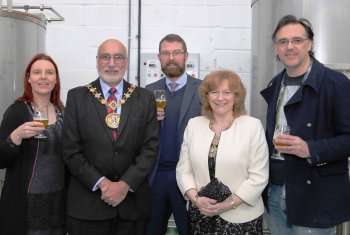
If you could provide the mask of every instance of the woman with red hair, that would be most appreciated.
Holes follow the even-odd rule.
[[[53,235],[60,235],[64,234],[63,228],[65,216],[65,168],[61,159],[60,151],[61,141],[61,133],[63,122],[63,105],[60,99],[60,80],[57,66],[51,57],[45,54],[36,54],[29,63],[25,71],[24,80],[24,92],[5,112],[0,128],[0,168],[7,169],[0,202],[0,234]],[[48,126],[34,120],[34,107],[47,107]],[[39,133],[43,134],[45,138],[36,138]]]

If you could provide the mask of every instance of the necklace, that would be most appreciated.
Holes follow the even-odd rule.
[[[217,133],[216,132],[213,127],[213,119],[210,120],[209,127],[215,134],[210,147],[209,154],[209,158],[214,158],[215,160],[217,152],[220,139],[221,135],[221,132],[226,130],[230,128],[232,125],[234,121],[234,118],[233,118],[224,129]]]
[[[230,128],[232,125],[235,119],[234,117],[233,119],[229,121],[228,125],[222,130],[221,129],[220,132],[221,134],[221,131],[224,131]],[[209,124],[209,128],[216,133],[216,132],[213,127],[213,119],[211,119]]]
[[[215,134],[215,135],[212,141],[209,152],[209,158],[213,158],[215,159],[216,157],[218,146],[220,140],[220,136],[222,135],[219,134]]]
[[[120,120],[120,116],[116,111],[118,107],[122,105],[129,99],[131,95],[134,91],[136,87],[135,85],[131,85],[128,89],[127,93],[124,93],[124,95],[121,100],[116,101],[114,100],[108,103],[102,96],[101,93],[97,92],[95,87],[94,87],[90,84],[86,85],[86,86],[89,90],[100,103],[107,106],[107,107],[111,108],[112,111],[106,116],[105,121],[106,125],[110,128],[113,129],[117,129],[119,125]]]

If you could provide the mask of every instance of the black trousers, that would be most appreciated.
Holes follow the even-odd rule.
[[[68,235],[145,235],[147,220],[125,220],[117,216],[112,219],[99,221],[93,220],[83,220],[67,216],[67,221]]]

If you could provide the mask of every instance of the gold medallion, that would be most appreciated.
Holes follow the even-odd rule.
[[[105,121],[108,127],[112,129],[117,129],[119,125],[120,119],[120,117],[118,113],[117,113],[112,112],[110,113],[106,116]]]
[[[127,91],[121,99],[117,101],[114,100],[108,103],[103,97],[101,93],[98,93],[96,88],[92,87],[92,84],[85,85],[94,96],[102,105],[106,105],[108,107],[113,111],[107,115],[105,119],[105,122],[108,127],[112,129],[117,129],[119,125],[120,119],[120,115],[116,112],[117,108],[124,104],[129,99],[136,88],[136,86],[135,85],[131,85],[128,89]]]

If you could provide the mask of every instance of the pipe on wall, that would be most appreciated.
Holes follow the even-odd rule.
[[[12,9],[15,9],[24,10],[27,14],[30,9],[36,9],[41,11],[48,10],[55,14],[57,16],[52,18],[48,16],[46,16],[46,20],[47,22],[56,21],[64,21],[64,17],[57,12],[56,10],[49,6],[45,6],[42,4],[39,6],[20,5],[16,5],[14,6],[12,5],[12,1],[8,1],[6,6],[4,7],[8,10],[6,11],[12,11]],[[1,2],[1,0],[0,0],[0,4]],[[0,5],[1,7],[1,3]]]
[[[7,11],[10,12],[12,11],[12,0],[7,0]]]
[[[128,43],[127,47],[128,61],[128,67],[127,72],[128,70],[127,76],[127,80],[129,83],[130,79],[130,59],[131,43],[131,0],[129,0],[128,13]]]
[[[139,87],[140,85],[140,75],[141,67],[140,69],[141,63],[141,0],[139,0],[138,3],[138,33],[137,37],[138,39],[137,56],[138,57],[137,64],[137,75],[136,79]]]

